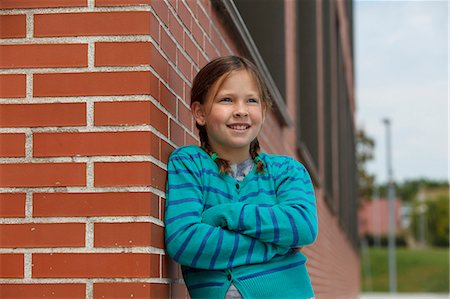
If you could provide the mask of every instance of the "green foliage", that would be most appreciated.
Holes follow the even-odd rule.
[[[358,182],[359,188],[358,192],[359,198],[369,198],[371,197],[375,179],[374,175],[367,172],[366,167],[366,163],[373,159],[374,153],[375,141],[371,137],[367,136],[363,129],[358,129],[355,136],[356,140],[356,154],[358,177]]]
[[[394,184],[396,192],[396,196],[400,198],[403,201],[407,202],[411,202],[415,199],[418,192],[420,188],[431,189],[448,189],[449,185],[448,181],[442,180],[432,180],[424,178],[420,178],[418,179],[414,179],[406,180],[403,182]],[[377,186],[379,193],[380,197],[387,197],[387,189],[386,185],[382,184]]]
[[[427,230],[426,229],[427,242],[431,245],[436,246],[449,247],[449,195],[440,195],[435,198],[429,199],[423,203],[426,207],[426,224]],[[419,228],[420,222],[420,216],[417,208],[419,203],[416,203],[413,215],[412,224],[412,228],[413,232],[417,232]]]
[[[416,250],[401,248],[396,251],[397,267],[397,286],[399,292],[424,292],[449,293],[449,253],[448,249],[438,248],[434,248],[423,250]],[[388,255],[388,248],[367,248],[370,264],[370,278],[368,275],[368,268],[367,260],[363,259],[361,263],[362,283],[363,291],[385,292],[389,292]]]

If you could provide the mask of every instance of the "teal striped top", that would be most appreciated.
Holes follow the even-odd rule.
[[[191,298],[223,298],[231,282],[236,286],[244,298],[310,298],[314,294],[306,268],[306,257],[300,252],[293,249],[314,243],[318,230],[316,204],[313,187],[309,174],[302,164],[290,157],[261,153],[260,157],[267,169],[264,174],[256,172],[256,167],[240,182],[227,174],[220,174],[216,164],[205,151],[197,146],[187,146],[176,149],[171,155],[168,164],[168,177],[166,189],[165,232],[166,252],[182,266],[183,277],[190,294]]]

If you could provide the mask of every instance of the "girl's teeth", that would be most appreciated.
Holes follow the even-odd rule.
[[[243,130],[247,129],[247,126],[230,126],[230,128],[239,130]]]

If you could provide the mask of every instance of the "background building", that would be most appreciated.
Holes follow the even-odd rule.
[[[353,66],[352,1],[303,1],[111,0],[18,1],[6,0],[0,2],[0,69],[0,296],[75,298],[183,298],[187,296],[178,266],[165,256],[163,239],[164,193],[167,157],[175,147],[199,142],[189,110],[189,95],[193,77],[206,62],[221,55],[236,54],[248,57],[261,68],[275,102],[274,109],[268,116],[260,140],[266,152],[292,155],[304,163],[310,172],[316,189],[319,218],[319,234],[315,245],[302,249],[309,258],[309,270],[318,298],[356,298],[360,287],[356,208],[355,111]]]

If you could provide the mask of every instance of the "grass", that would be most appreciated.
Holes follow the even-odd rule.
[[[449,250],[444,248],[418,249],[398,248],[396,252],[397,266],[397,292],[424,292],[449,293]],[[368,248],[367,251],[361,250],[361,262],[362,288],[364,292],[389,292],[388,259],[388,248]],[[371,274],[369,276],[369,269]]]

